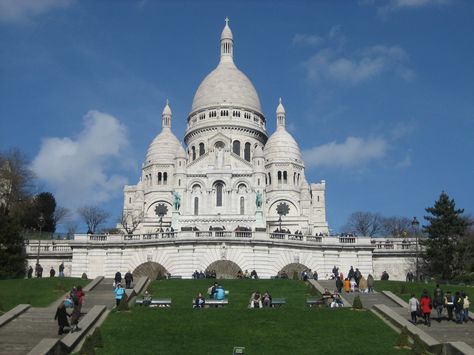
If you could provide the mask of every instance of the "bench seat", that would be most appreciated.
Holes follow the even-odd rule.
[[[169,298],[165,299],[152,299],[150,306],[165,307],[171,307],[172,302],[173,301]],[[143,299],[138,299],[134,302],[138,305],[143,305]]]
[[[205,302],[204,306],[205,308],[214,307],[222,307],[226,305],[228,305],[228,299],[219,300],[213,299],[206,299]],[[195,299],[193,299],[192,304],[195,305]]]
[[[273,298],[272,301],[271,306],[275,308],[277,307],[281,307],[281,306],[286,304],[286,299],[284,298]]]
[[[323,300],[316,298],[310,298],[309,300],[308,298],[306,302],[308,307],[312,307],[321,305],[325,305],[325,302]]]

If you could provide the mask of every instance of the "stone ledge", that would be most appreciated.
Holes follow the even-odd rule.
[[[136,295],[140,294],[142,292],[146,285],[148,281],[148,277],[144,276],[146,277],[140,277],[137,282],[134,286],[133,290]]]
[[[406,302],[398,296],[393,293],[394,292],[388,291],[381,291],[382,295],[383,294],[394,302],[400,306],[404,308],[408,308],[408,303]]]
[[[48,338],[44,338],[32,349],[28,353],[27,355],[53,355],[60,354],[62,353],[60,339]]]
[[[18,305],[1,316],[0,317],[0,327],[4,326],[6,324],[23,313],[28,310],[31,306],[30,304],[20,304]]]
[[[96,305],[89,311],[79,323],[80,331],[74,333],[70,333],[61,339],[62,344],[70,351],[80,342],[83,337],[87,335],[88,332],[99,319],[106,310],[106,306],[102,305]]]
[[[449,342],[444,344],[443,349],[443,354],[454,355],[470,355],[474,354],[474,349],[467,344],[463,342]]]
[[[104,278],[103,276],[98,276],[92,281],[86,285],[83,289],[84,292],[89,292],[95,288]]]
[[[398,314],[387,306],[382,304],[378,304],[373,306],[377,311],[387,319],[397,326],[401,328],[405,326],[407,327],[408,331],[411,335],[418,335],[420,338],[430,349],[434,347],[440,347],[442,344],[419,328],[414,325],[406,319]]]

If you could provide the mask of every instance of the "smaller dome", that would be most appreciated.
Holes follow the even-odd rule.
[[[268,140],[264,148],[264,154],[266,159],[270,161],[280,161],[284,162],[297,160],[298,162],[302,163],[302,157],[300,149],[297,143],[293,137],[283,127],[278,129],[271,136]]]
[[[156,136],[150,145],[147,152],[145,160],[145,164],[152,163],[160,162],[167,163],[173,163],[176,156],[184,154],[185,158],[186,156],[184,150],[180,143],[176,137],[169,128],[165,128]]]

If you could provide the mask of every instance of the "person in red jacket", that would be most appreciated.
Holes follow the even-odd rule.
[[[425,322],[425,326],[426,324],[429,328],[431,326],[431,322],[430,315],[431,315],[432,303],[431,299],[428,294],[427,290],[425,288],[422,295],[420,301],[421,309]]]

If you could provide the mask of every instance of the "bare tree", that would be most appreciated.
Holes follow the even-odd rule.
[[[70,219],[71,217],[71,211],[67,208],[60,206],[59,206],[55,209],[54,213],[53,218],[55,225],[59,224],[64,223]]]
[[[364,212],[354,212],[349,216],[348,220],[345,225],[341,228],[342,232],[347,233],[352,233],[363,236],[368,236],[372,237],[378,235],[382,230],[382,224],[383,218],[378,213]]]
[[[35,176],[31,169],[28,168],[28,162],[24,154],[19,149],[13,149],[5,153],[0,153],[0,204],[4,214],[8,214],[9,211],[14,210],[17,206],[20,211],[21,209],[21,204],[31,197]]]
[[[119,222],[119,223],[128,235],[129,234],[133,234],[134,232],[138,227],[142,221],[143,217],[143,213],[136,214],[131,211],[124,211],[121,216]]]
[[[397,217],[389,217],[383,218],[382,226],[383,234],[392,237],[406,237],[411,235],[413,230],[410,219],[406,217]]]
[[[80,215],[88,227],[88,233],[95,233],[98,227],[106,221],[109,217],[109,213],[106,211],[94,206],[83,206],[77,210],[79,215]]]

